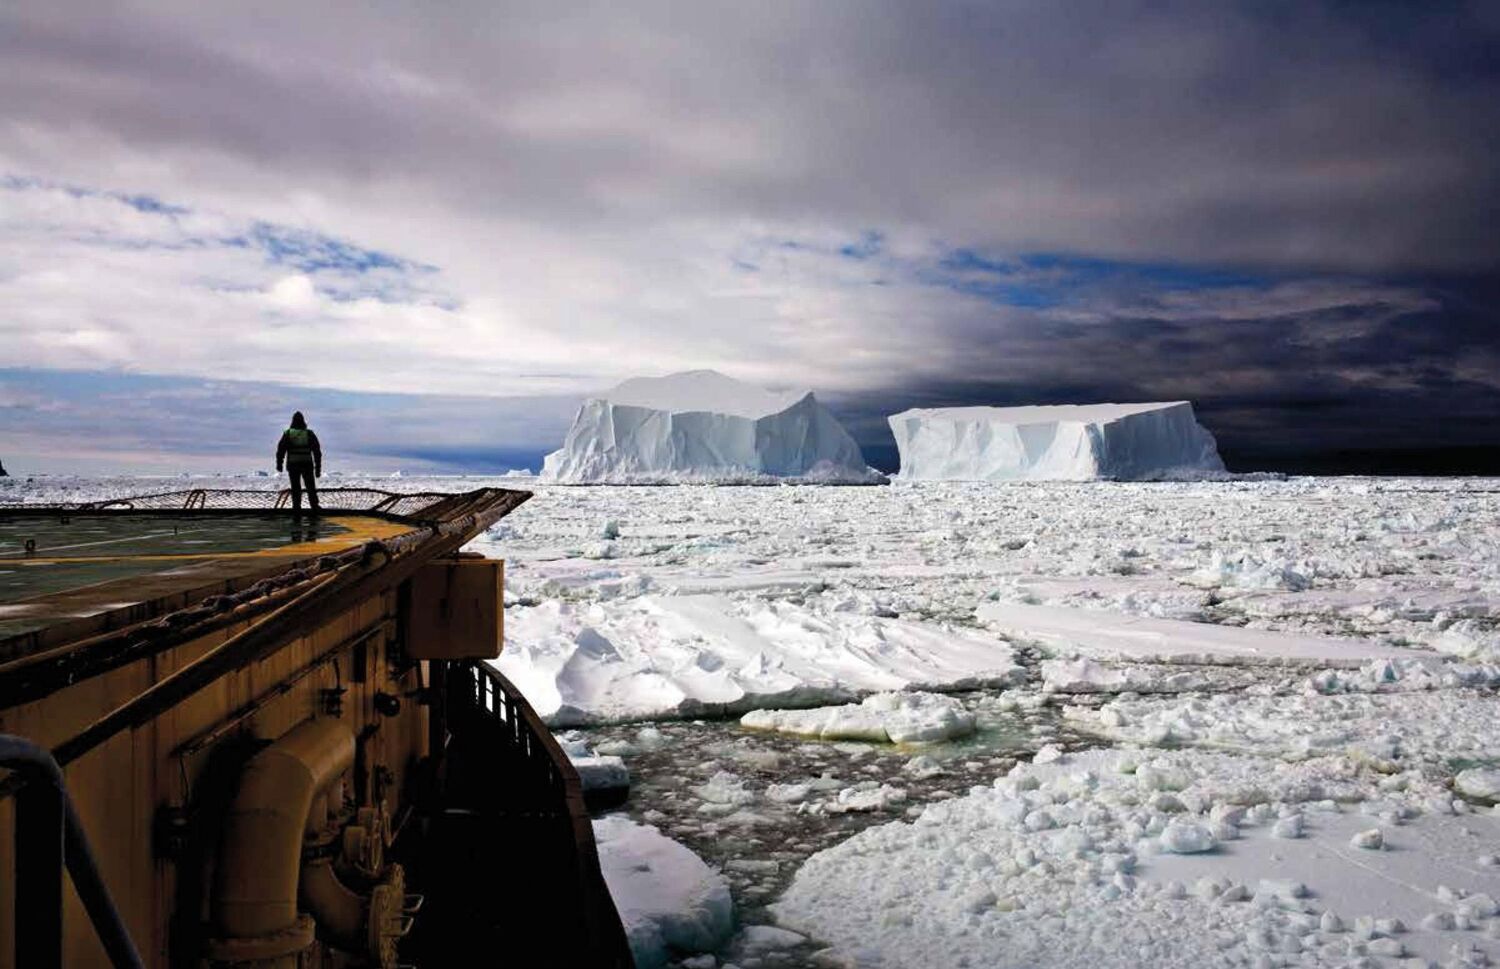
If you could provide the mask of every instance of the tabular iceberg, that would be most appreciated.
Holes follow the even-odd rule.
[[[692,481],[751,481],[781,479],[835,483],[866,483],[883,479],[867,467],[858,444],[811,392],[775,394],[738,382],[712,370],[630,380],[582,405],[560,449],[545,457],[542,479],[570,483],[646,483]]]
[[[1189,401],[1157,403],[912,409],[888,418],[900,453],[901,479],[951,480],[1037,480],[1148,479],[1225,471],[1212,434],[1197,423]]]

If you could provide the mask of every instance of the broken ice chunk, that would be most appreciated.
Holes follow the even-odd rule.
[[[1158,839],[1159,845],[1164,852],[1180,854],[1194,854],[1210,851],[1215,847],[1216,841],[1213,832],[1204,825],[1192,821],[1174,820],[1165,827]]]

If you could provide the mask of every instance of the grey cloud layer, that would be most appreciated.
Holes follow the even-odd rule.
[[[435,209],[595,230],[723,217],[923,227],[957,244],[1084,251],[1119,257],[1295,263],[1358,268],[1485,268],[1497,262],[1493,108],[1500,86],[1480,55],[1493,50],[1498,28],[1486,5],[1104,3],[524,4],[253,4],[234,14],[203,4],[83,5],[51,2],[14,5],[3,15],[4,101],[18,164],[52,165],[49,148],[89,145],[109,155],[162,153],[161,165],[207,191],[310,190],[344,203],[384,204],[379,193],[400,188]]]

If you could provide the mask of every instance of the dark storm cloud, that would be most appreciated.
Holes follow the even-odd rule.
[[[1193,401],[1201,421],[1214,432],[1232,470],[1500,471],[1500,347],[1495,310],[1500,297],[1491,279],[1411,280],[1401,292],[1419,295],[1402,306],[1381,301],[1387,293],[1350,287],[1346,301],[1257,318],[1185,313],[1178,318],[1121,315],[1086,322],[1036,323],[1020,338],[973,346],[985,378],[954,381],[929,380],[888,395],[853,395],[835,400],[835,408],[850,424],[872,461],[892,468],[895,448],[883,416],[907,407],[933,407],[979,402],[1012,404],[1185,399]]]
[[[306,184],[399,179],[445,203],[564,223],[705,217],[820,218],[851,225],[918,224],[957,243],[1157,258],[1374,268],[1490,268],[1500,261],[1496,178],[1497,22],[1490,4],[1196,3],[445,4],[441,5],[258,4],[233,13],[200,4],[85,5],[47,2],[9,7],[0,36],[7,120],[44,129],[82,126],[141,149],[212,151]]]

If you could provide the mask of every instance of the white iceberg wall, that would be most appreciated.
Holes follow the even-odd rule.
[[[573,482],[635,479],[654,475],[726,472],[753,472],[756,468],[756,421],[742,417],[704,412],[675,413],[595,399],[585,401],[568,432],[562,448],[545,457],[542,476],[546,479]]]
[[[629,381],[617,390],[632,403],[624,403],[607,396],[586,401],[579,411],[560,449],[545,457],[543,479],[570,483],[789,478],[835,481],[867,481],[878,477],[867,468],[858,444],[810,392],[795,398],[779,397],[739,385],[721,375],[700,372],[653,381]],[[774,406],[774,411],[756,416],[756,409]],[[645,406],[654,399],[664,406]]]
[[[793,477],[852,476],[862,479],[870,475],[859,446],[833,415],[809,393],[788,409],[755,421],[755,449],[762,473]]]
[[[1162,404],[1011,408],[977,407],[907,411],[888,418],[900,452],[902,479],[924,480],[1090,480],[1100,478],[1137,479],[1186,472],[1222,472],[1224,468],[1211,434],[1197,423],[1190,402]]]
[[[1020,424],[998,421],[987,415],[932,416],[919,412],[909,412],[889,418],[899,448],[902,478],[942,480],[1007,479],[1082,480],[1097,477],[1096,443],[1088,425],[1077,422]]]
[[[1128,415],[1100,427],[1098,461],[1102,476],[1124,479],[1149,478],[1169,471],[1225,471],[1213,435],[1198,423],[1190,402],[1179,402],[1171,405]]]

